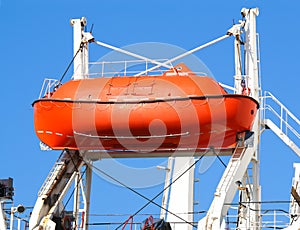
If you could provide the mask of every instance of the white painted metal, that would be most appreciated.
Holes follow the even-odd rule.
[[[280,129],[284,130],[283,129],[283,125],[287,126],[286,128],[293,132],[299,139],[300,135],[298,130],[299,129],[293,130],[292,126],[290,125],[289,124],[291,118],[293,122],[294,121],[297,126],[297,129],[300,125],[300,121],[293,113],[289,111],[287,107],[282,104],[273,94],[267,91],[266,90],[264,96],[263,100],[264,107],[263,115],[265,119],[267,111],[269,111],[275,115],[279,120],[280,118]],[[270,100],[276,104],[279,108],[279,109],[274,108],[269,100]]]
[[[101,77],[122,76],[133,76],[141,72],[141,70],[134,70],[130,69],[130,67],[140,65],[144,65],[146,72],[149,67],[149,63],[151,63],[151,61],[139,60],[125,60],[123,61],[109,61],[93,62],[89,62],[90,66],[96,67],[99,71],[94,71],[91,73],[89,73],[89,77]],[[167,68],[165,68],[159,69],[150,73],[149,72],[146,74],[155,76],[160,75],[165,72],[165,71],[173,68],[172,64],[165,67]],[[150,59],[158,63],[164,61],[168,60],[166,59],[154,59],[156,60]],[[201,76],[206,74],[202,72],[192,72]],[[174,71],[173,73],[169,72],[169,74],[174,74]],[[183,74],[179,72],[178,74]],[[118,68],[114,67],[118,66]]]
[[[259,14],[258,8],[254,8],[250,9],[243,8],[241,12],[245,19],[245,23],[244,27],[245,33],[245,65],[246,85],[250,90],[250,96],[260,102],[261,88],[260,84],[258,64],[259,63],[258,56],[258,46],[257,39],[258,35],[256,29],[256,18]],[[251,161],[253,175],[253,179],[251,185],[252,190],[251,195],[251,201],[257,202],[261,200],[261,194],[260,177],[259,173],[260,169],[260,157],[259,146],[261,130],[261,120],[260,113],[258,112],[253,124],[252,130],[254,133],[254,142],[253,157]],[[260,210],[260,203],[253,203],[250,207],[249,220],[256,225],[250,227],[257,230],[261,220],[259,218],[261,212],[251,211],[252,210]]]
[[[169,200],[168,209],[170,212],[174,213],[183,219],[191,223],[193,222],[193,216],[194,190],[194,167],[189,170],[173,184],[170,189],[170,196]],[[172,182],[178,178],[185,170],[194,164],[194,157],[178,157],[174,159],[174,166],[172,178]],[[182,220],[168,212],[166,215],[166,220],[171,223],[172,230],[191,230],[192,226],[182,221]]]
[[[11,207],[10,222],[10,230],[13,230],[14,226],[14,215],[15,211],[13,206]]]
[[[251,162],[255,173],[259,172],[259,158],[258,153],[260,130],[260,118],[258,113],[255,119],[252,130],[254,134],[253,146],[248,146],[244,153],[237,158],[233,155],[220,181],[215,193],[214,199],[206,216],[198,222],[198,229],[221,229],[221,225],[225,216],[227,213],[229,206],[223,205],[226,203],[231,203],[236,193],[238,186],[234,183],[243,179],[246,174],[248,166]],[[245,48],[245,68],[248,86],[251,91],[251,96],[259,102],[260,89],[258,76],[257,55],[256,30],[256,17],[258,14],[258,9],[243,9],[242,13],[245,18],[245,23],[239,23],[244,26],[246,39]],[[235,26],[235,34],[236,38],[235,43],[235,65],[236,63],[235,90],[236,93],[241,93],[241,68],[242,70],[241,61],[241,53],[239,39],[240,32]],[[256,178],[252,180],[250,199],[253,201],[258,201],[260,197],[260,190],[259,179]],[[237,224],[238,227],[247,227],[251,225],[251,229],[256,229],[256,226],[250,224],[258,222],[255,212],[250,212],[247,220]],[[255,177],[260,176],[256,174]]]
[[[154,64],[162,66],[169,69],[173,67],[170,65],[159,62],[153,59],[148,58],[141,55],[136,54],[131,52],[114,46],[98,41],[94,41],[95,43],[99,45],[113,50],[127,55],[130,56],[134,57],[138,59],[144,60],[145,62],[149,62]]]
[[[291,196],[290,213],[289,211],[290,217],[290,226],[286,228],[283,229],[288,230],[296,230],[300,229],[300,221],[299,217],[300,211],[300,207],[298,203],[295,200],[293,196]],[[294,163],[293,168],[294,166],[295,171],[294,173],[294,177],[292,181],[292,185],[298,194],[300,194],[300,163]]]
[[[50,221],[52,227],[53,224],[51,220],[54,215],[57,211],[63,199],[73,182],[77,174],[76,169],[75,169],[72,174],[69,181],[65,185],[60,191],[59,195],[56,201],[53,205],[51,205],[50,209],[47,213],[47,215],[43,216],[42,220],[41,221],[40,226],[44,226],[43,227],[47,226],[49,221]],[[80,165],[79,168],[81,167]]]
[[[76,229],[79,225],[79,218],[80,200],[80,177],[81,179],[80,169],[75,173],[74,186],[74,192],[73,209],[73,215],[75,219],[74,223],[73,224],[73,228]]]
[[[148,69],[148,70],[143,71],[138,74],[134,75],[136,76],[140,76],[146,73],[154,70],[164,65],[166,65],[176,61],[186,56],[193,54],[193,53],[205,48],[209,46],[219,42],[231,36],[232,35],[227,34],[223,36],[205,44],[197,47],[184,53],[177,56],[173,58],[158,65]]]
[[[271,93],[266,91],[263,98],[262,124],[267,128],[271,129],[283,142],[287,145],[300,157],[300,150],[299,146],[300,142],[300,120],[290,111]]]
[[[263,115],[262,121],[266,128],[270,128],[282,141],[286,144],[300,157],[300,150],[298,146],[300,145],[300,123],[299,119],[282,104],[274,95],[269,92],[265,92],[263,99],[263,109],[262,117]]]
[[[79,79],[86,78],[88,75],[88,42],[92,40],[93,39],[90,33],[83,32],[86,25],[86,18],[82,17],[81,19],[71,19],[71,24],[73,27],[73,53],[75,58],[74,59],[74,73],[73,78],[75,79]],[[77,51],[80,50],[79,52]]]
[[[193,212],[194,196],[194,170],[190,169],[180,180],[173,184],[171,189],[169,201],[168,210],[178,215],[189,222],[193,222],[193,215],[189,213]],[[189,55],[206,47],[212,45],[229,37],[238,33],[242,24],[235,25],[229,30],[226,35],[186,52],[171,59],[163,63],[164,64],[168,64]],[[190,157],[178,158],[178,157],[174,159],[174,166],[172,178],[174,178],[190,165],[194,163],[194,157]],[[167,213],[166,220],[169,222],[178,223],[173,225],[172,224],[172,229],[192,229],[192,226],[188,224],[184,224],[181,220],[169,213]],[[153,67],[136,75],[139,76],[162,66],[162,64],[157,65]],[[170,183],[167,179],[165,183]]]
[[[276,125],[269,119],[264,119],[263,122],[263,124],[272,130],[283,142],[287,145],[299,156],[300,156],[300,149],[285,133]]]
[[[6,230],[7,228],[6,220],[6,216],[4,210],[4,202],[2,201],[0,201],[0,229],[2,230]]]
[[[237,34],[236,34],[234,42],[235,62],[235,76],[234,89],[235,93],[241,94],[240,93],[242,92],[241,81],[243,79],[242,76],[242,67],[241,42],[241,37],[240,39],[241,31],[241,27]]]
[[[158,168],[161,169],[166,170],[166,174],[164,186],[164,191],[162,199],[162,207],[160,217],[162,219],[166,219],[166,215],[167,213],[166,211],[168,207],[169,199],[170,188],[171,178],[173,173],[174,165],[174,157],[169,157],[168,159],[168,163],[167,168]]]
[[[84,223],[82,223],[82,230],[88,230],[89,215],[90,205],[91,186],[92,184],[92,169],[91,164],[93,163],[88,163],[90,164],[86,165],[86,173],[85,190],[85,195],[84,210]]]
[[[81,19],[72,19],[71,24],[73,27],[73,43],[74,65],[74,73],[73,77],[75,80],[78,79],[88,78],[89,72],[89,68],[88,64],[89,60],[88,47],[89,42],[94,41],[94,39],[91,33],[85,32],[84,29],[87,23],[86,18],[82,17]],[[88,173],[86,175],[86,180],[88,183],[85,189],[82,180],[81,169],[82,165],[77,169],[74,187],[73,213],[75,220],[73,227],[76,229],[80,229],[84,230],[88,229],[88,225],[84,223],[80,227],[80,218],[79,214],[84,215],[84,221],[88,221],[90,198],[91,181],[92,175],[88,166],[88,165],[85,166]],[[81,202],[81,196],[85,197],[83,198],[83,209],[80,208]],[[79,53],[76,52],[80,49]]]
[[[238,188],[235,182],[241,180],[245,189],[240,191],[246,201],[260,201],[259,162],[259,145],[261,121],[259,112],[253,124],[254,139],[253,145],[243,149],[237,148],[226,169],[221,179],[214,195],[214,199],[206,216],[198,222],[198,228],[205,230],[210,229],[215,230],[224,228],[224,223],[223,219],[226,214],[229,206],[224,203],[231,203],[235,195]],[[67,191],[73,180],[77,176],[76,190],[74,204],[74,216],[76,216],[76,228],[85,230],[88,229],[87,221],[88,222],[90,198],[91,180],[91,169],[87,166],[85,186],[82,181],[80,171],[83,164],[79,164],[78,168],[67,165],[63,162],[58,162],[40,190],[39,195],[30,220],[29,229],[37,229],[40,225],[54,230],[55,224],[51,219]],[[158,65],[141,72],[135,76],[139,76],[162,66],[170,68],[169,64],[177,60],[233,35],[236,37],[235,42],[235,61],[236,65],[235,74],[235,88],[231,89],[237,93],[242,93],[241,81],[244,77],[251,92],[250,96],[258,101],[260,98],[260,89],[258,67],[256,22],[256,16],[258,16],[258,9],[243,9],[242,13],[246,20],[234,25],[225,35],[221,37],[164,62],[159,62],[112,46],[101,42],[95,42],[97,44],[140,59],[151,62]],[[163,207],[167,208],[172,212],[189,222],[193,222],[193,216],[189,213],[193,212],[194,170],[190,169],[186,174],[173,184],[168,198],[169,190],[165,191],[163,202]],[[74,55],[76,55],[74,62],[74,79],[81,79],[88,77],[88,43],[94,39],[90,33],[83,32],[86,24],[85,18],[70,20],[74,30]],[[172,170],[166,173],[174,180],[186,169],[195,162],[193,157],[184,157],[180,158],[169,158],[169,163],[168,168]],[[249,210],[259,210],[259,204],[254,204],[246,209],[245,220],[238,224],[238,228],[258,229],[261,225],[256,213]],[[286,143],[300,156],[300,150],[288,137],[283,131],[282,125],[278,128],[271,120],[265,119],[263,123],[273,130],[278,135],[280,132],[281,139]],[[167,221],[172,222],[178,222],[171,227],[174,230],[185,229],[189,230],[192,227],[171,214],[167,213],[162,210],[161,217],[166,216]],[[245,75],[242,77],[241,50],[241,46],[239,38],[241,31],[241,27],[243,27],[246,35],[245,48]],[[54,192],[60,195],[55,203],[50,206],[45,205],[44,199]],[[61,184],[57,184],[57,179],[66,177],[67,173],[73,175],[68,180],[67,186]],[[84,213],[84,218],[85,222],[79,227],[79,213]],[[247,177],[247,169],[250,163],[252,166],[252,178]],[[169,184],[171,179],[167,177],[165,183],[165,189]],[[80,208],[80,195],[82,195],[84,206]],[[292,130],[291,126],[286,121],[285,126]],[[281,124],[285,122],[281,115]],[[280,109],[286,111],[283,105]],[[300,168],[297,172],[300,177]],[[77,53],[78,48],[83,48]],[[290,115],[289,111],[285,113]],[[171,159],[174,166],[171,163]]]
[[[40,225],[44,227],[50,225],[49,228],[54,225],[51,220],[51,219],[58,209],[58,207],[72,183],[75,177],[77,169],[81,167],[83,163],[78,153],[74,152],[69,153],[65,152],[58,160],[49,174],[38,194],[38,197],[33,209],[31,217],[29,223],[29,230],[38,229]]]
[[[248,78],[248,87],[250,88],[251,92],[251,96],[259,102],[260,90],[258,71],[258,66],[257,45],[257,41],[256,22],[256,18],[259,14],[259,12],[258,8],[254,8],[250,9],[243,8],[241,13],[245,17],[246,21],[244,28],[246,34],[245,39],[246,37],[245,46],[245,69],[246,73],[245,74]]]
[[[91,166],[90,164],[86,164],[82,167],[86,167],[84,169],[80,170],[78,170],[75,181],[74,186],[78,186],[73,190],[76,191],[76,195],[74,192],[74,200],[73,214],[75,218],[75,221],[73,227],[75,229],[87,230],[88,229],[88,225],[87,225],[89,218],[90,195],[92,178],[92,171]],[[85,180],[83,180],[83,175],[82,170],[85,171]],[[76,200],[75,198],[76,196],[77,198]]]
[[[226,216],[229,206],[223,204],[227,203],[231,203],[235,195],[237,188],[238,188],[235,182],[241,180],[246,171],[249,164],[253,156],[253,152],[256,147],[256,144],[252,147],[248,148],[242,153],[241,153],[239,157],[232,157],[226,168],[226,169],[221,179],[214,195],[214,199],[207,214],[203,219],[198,222],[198,229],[205,230],[211,230],[220,229],[223,218]]]

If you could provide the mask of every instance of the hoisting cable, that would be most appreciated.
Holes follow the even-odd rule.
[[[216,153],[214,148],[211,148],[213,152],[216,156],[218,159],[222,164],[226,169],[227,167],[227,166],[217,153]]]
[[[148,202],[133,214],[132,217],[134,217],[136,215],[145,208],[151,203],[158,197],[166,190],[178,180],[187,172],[199,162],[210,150],[209,150],[205,152],[201,157],[194,161],[194,163],[189,166],[189,167],[167,186],[160,192],[150,200],[147,197]],[[188,221],[187,221],[180,217],[175,215],[178,218],[185,222],[186,223],[196,228],[198,226],[196,226],[192,223]],[[114,229],[116,230],[123,226],[126,221],[125,221],[116,228]],[[165,211],[169,212],[169,213],[174,215],[174,214],[169,211],[170,210],[165,209]]]
[[[82,51],[83,47],[83,43],[81,43],[79,48],[76,53],[73,57],[72,59],[65,70],[57,84],[58,85],[60,85],[63,79],[70,68],[79,52]]]
[[[102,174],[109,178],[118,183],[124,187],[128,189],[134,193],[145,199],[151,203],[162,209],[167,212],[168,212],[178,218],[185,222],[191,224],[179,216],[163,207],[155,202],[154,203],[154,199],[151,200],[147,197],[130,187],[117,179],[106,173],[102,170],[98,168],[93,165],[90,166],[94,168],[94,169],[98,171]],[[117,229],[126,223],[129,220],[127,220],[121,224]],[[134,213],[136,214],[129,216],[132,218],[139,213]],[[88,163],[86,162],[85,162],[86,164]]]

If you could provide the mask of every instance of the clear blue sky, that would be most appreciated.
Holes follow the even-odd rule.
[[[72,28],[69,22],[71,18],[86,17],[89,25],[94,24],[94,35],[97,39],[120,47],[141,42],[161,42],[175,45],[186,49],[190,49],[225,34],[232,24],[240,19],[240,10],[244,7],[260,7],[260,14],[257,20],[260,35],[262,84],[263,90],[269,90],[282,101],[296,116],[300,117],[299,96],[300,73],[298,68],[300,64],[299,25],[299,10],[300,4],[299,0],[253,1],[248,0],[164,1],[119,1],[115,0],[105,1],[69,1],[0,0],[1,41],[0,62],[1,89],[0,94],[2,99],[0,116],[1,138],[0,178],[14,177],[15,204],[22,203],[27,206],[33,206],[39,189],[60,152],[44,152],[39,150],[39,141],[34,133],[33,122],[33,111],[31,104],[38,96],[44,77],[59,78],[72,58]],[[263,200],[289,200],[293,170],[292,163],[299,161],[298,157],[269,130],[262,135],[261,150],[261,170],[262,196]],[[93,205],[101,208],[97,213],[118,212],[132,213],[137,210],[145,201],[95,175],[93,189]],[[232,38],[195,54],[209,67],[217,80],[232,85],[234,72]],[[206,189],[206,181],[222,169],[220,162],[215,161],[212,168],[205,173],[196,175],[200,178],[200,200],[211,200],[213,190]],[[109,51],[93,46],[91,60],[96,60]],[[160,190],[157,186],[151,189],[140,189],[139,191],[150,196]],[[142,162],[124,162],[136,166]],[[200,203],[198,210],[207,209]]]

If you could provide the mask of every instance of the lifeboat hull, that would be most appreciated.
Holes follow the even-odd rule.
[[[244,95],[228,94],[212,79],[206,77],[190,76],[177,76],[169,77],[165,76],[147,77],[122,77],[95,79],[86,79],[71,81],[63,85],[50,96],[36,100],[33,104],[34,110],[34,120],[36,133],[40,140],[53,149],[58,150],[68,149],[73,150],[96,150],[119,151],[150,152],[161,151],[194,151],[198,149],[207,149],[211,148],[220,149],[234,148],[237,141],[237,134],[251,129],[259,104],[252,98]]]

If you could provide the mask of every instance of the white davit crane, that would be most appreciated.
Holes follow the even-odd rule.
[[[161,63],[100,42],[94,42],[100,45],[151,62],[157,65],[154,69],[160,66],[168,66],[173,61],[190,54],[231,36],[235,37],[234,43],[235,51],[235,73],[234,92],[241,94],[243,89],[241,83],[245,84],[249,95],[259,102],[261,113],[257,114],[251,133],[252,135],[247,142],[241,142],[234,151],[214,194],[214,198],[206,215],[201,220],[197,220],[197,229],[202,230],[223,230],[228,229],[225,224],[224,219],[237,191],[241,194],[241,201],[248,204],[239,206],[239,213],[248,213],[239,217],[235,229],[246,229],[255,230],[262,229],[260,210],[261,192],[259,177],[259,167],[260,163],[259,148],[260,136],[265,128],[271,128],[296,154],[300,155],[298,144],[300,137],[299,133],[288,123],[288,119],[284,119],[283,113],[300,126],[300,121],[271,94],[262,95],[259,76],[259,53],[257,41],[258,37],[256,30],[256,18],[259,13],[258,8],[248,9],[243,8],[242,12],[243,20],[228,30],[227,34],[213,41],[189,51],[166,62]],[[75,181],[74,200],[72,214],[72,229],[87,230],[88,226],[91,182],[91,155],[97,160],[97,151],[89,152],[69,151],[65,150],[54,166],[39,192],[29,223],[29,230],[37,230],[41,229],[54,230],[59,224],[63,228],[70,224],[68,213],[61,203],[71,185]],[[165,217],[168,222],[172,222],[171,226],[173,230],[191,230],[193,226],[183,223],[182,219],[191,222],[195,221],[189,213],[193,212],[194,188],[194,171],[192,169],[170,188],[164,191],[162,206],[178,216],[172,215],[165,210],[161,210],[161,217]],[[70,20],[74,30],[74,79],[88,78],[88,44],[93,38],[91,34],[84,31],[86,18]],[[193,165],[195,161],[194,157],[169,158],[165,189],[174,180],[174,176],[181,174],[183,169]],[[295,164],[295,177],[293,187],[294,188],[290,213],[294,216],[299,215],[300,210],[297,196],[300,192],[299,180],[300,176],[300,166]],[[282,113],[277,113],[268,105],[267,99],[279,103]],[[292,217],[289,230],[300,228],[300,221]],[[267,117],[267,111],[274,113],[279,120],[279,125]],[[245,35],[244,47],[245,59],[241,58],[242,47],[241,35],[243,31]],[[85,168],[85,185],[82,181],[82,168]],[[0,225],[3,217],[0,211]],[[296,139],[291,138],[291,133],[295,135]],[[245,69],[244,76],[241,69]],[[248,171],[251,164],[251,173]]]

